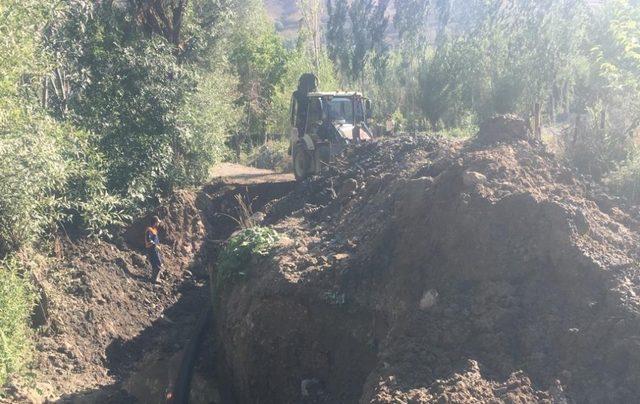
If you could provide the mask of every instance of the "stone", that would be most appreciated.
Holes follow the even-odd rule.
[[[250,218],[251,222],[257,225],[258,224],[262,223],[265,219],[266,217],[265,213],[261,212],[257,212],[250,216]]]
[[[136,253],[132,253],[130,257],[132,262],[134,266],[141,268],[144,268],[146,265],[146,259],[141,255]]]
[[[433,289],[430,289],[424,293],[419,303],[419,306],[421,310],[427,310],[431,308],[436,305],[439,294],[438,294],[437,290]]]
[[[590,229],[590,225],[586,216],[583,211],[579,209],[579,210],[576,211],[574,219],[574,223],[576,227],[578,234],[583,235],[588,233]]]
[[[321,393],[322,391],[321,385],[319,380],[315,378],[310,379],[305,379],[301,381],[301,393],[303,397],[315,396]]]
[[[349,258],[350,256],[349,254],[343,253],[338,253],[333,255],[334,260],[339,261],[345,260]]]
[[[358,187],[358,183],[355,179],[351,178],[349,178],[343,183],[339,193],[339,198],[343,198],[351,196],[357,191]]]
[[[480,173],[472,171],[466,170],[468,171],[463,172],[462,176],[463,184],[466,186],[473,186],[481,184],[484,184],[487,180],[486,176]]]

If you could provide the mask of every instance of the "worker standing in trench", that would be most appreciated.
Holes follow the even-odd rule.
[[[156,216],[152,216],[150,223],[150,227],[147,228],[145,232],[145,247],[147,252],[147,256],[152,266],[152,279],[155,284],[158,284],[160,280],[160,275],[162,268],[162,260],[159,249],[159,245],[158,228],[160,224],[160,219]]]

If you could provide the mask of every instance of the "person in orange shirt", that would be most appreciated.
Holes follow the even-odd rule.
[[[152,278],[154,283],[159,283],[163,264],[159,249],[159,245],[158,228],[160,224],[160,220],[157,216],[153,216],[150,221],[150,225],[145,232],[145,246],[148,258],[152,267]]]

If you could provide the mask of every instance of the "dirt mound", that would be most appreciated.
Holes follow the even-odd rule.
[[[476,142],[486,145],[490,145],[502,142],[511,142],[521,140],[533,142],[535,138],[529,128],[525,121],[514,116],[508,115],[500,115],[486,121],[480,126],[480,130],[475,139]]]
[[[484,126],[479,136],[466,142],[429,138],[405,138],[364,145],[350,152],[327,176],[306,182],[271,206],[266,220],[290,238],[271,257],[249,269],[246,282],[224,285],[217,307],[218,333],[240,402],[339,402],[522,401],[631,402],[640,394],[640,346],[636,340],[640,327],[638,289],[638,220],[622,203],[604,206],[601,190],[577,177],[534,141],[522,137],[522,122],[504,118]]]

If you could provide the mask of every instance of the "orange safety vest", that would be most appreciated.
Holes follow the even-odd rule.
[[[157,242],[157,229],[153,227],[149,227],[146,229],[145,236],[145,248],[149,248],[155,245],[154,240],[153,241],[154,237],[156,242]],[[153,234],[150,238],[149,233]]]

